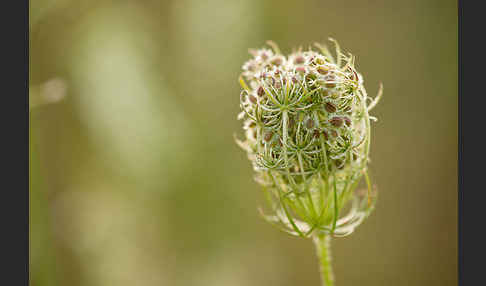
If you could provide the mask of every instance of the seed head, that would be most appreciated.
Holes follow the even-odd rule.
[[[351,189],[366,171],[369,156],[370,134],[370,117],[368,113],[376,104],[382,93],[370,102],[363,85],[362,76],[355,70],[355,56],[343,54],[336,42],[331,39],[336,45],[336,55],[332,55],[324,45],[316,44],[318,49],[300,50],[284,56],[272,41],[270,49],[251,50],[252,58],[244,64],[240,82],[249,100],[240,97],[241,112],[239,118],[244,120],[245,141],[237,141],[247,153],[256,173],[256,178],[277,200],[272,206],[275,211],[275,217],[266,216],[267,220],[280,223],[287,232],[301,236],[308,236],[315,232],[339,235],[346,235],[352,232],[354,227],[338,223],[339,212],[346,202],[355,199]],[[368,214],[372,207],[368,204],[356,204],[353,214],[360,216],[364,213]],[[338,198],[339,202],[333,201],[334,196]],[[299,210],[293,209],[304,204]],[[296,217],[297,212],[303,214]]]

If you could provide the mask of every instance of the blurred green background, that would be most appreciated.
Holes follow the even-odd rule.
[[[369,94],[375,95],[381,80],[384,84],[384,98],[372,113],[380,120],[373,124],[370,172],[379,192],[378,203],[374,213],[351,236],[332,240],[336,285],[457,285],[457,25],[456,0],[367,1],[358,0],[324,1],[136,0],[131,1],[85,0],[30,0],[30,271],[32,286],[183,285],[319,285],[318,264],[311,241],[289,236],[273,228],[259,217],[257,210],[264,202],[260,187],[252,180],[253,172],[244,152],[234,143],[233,133],[241,134],[241,122],[237,121],[240,88],[237,81],[243,62],[249,58],[248,48],[259,48],[269,39],[276,41],[285,53],[300,45],[306,46],[331,36],[337,39],[344,50],[355,54]]]

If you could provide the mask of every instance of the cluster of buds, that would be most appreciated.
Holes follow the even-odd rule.
[[[373,209],[376,196],[372,191],[366,169],[369,158],[370,134],[370,120],[375,119],[368,114],[381,97],[382,87],[374,101],[366,95],[361,74],[355,70],[355,56],[342,53],[337,42],[331,39],[337,49],[334,56],[324,45],[316,44],[316,50],[310,48],[304,52],[301,48],[286,56],[281,53],[277,45],[270,41],[266,43],[273,49],[249,50],[253,57],[243,65],[243,71],[239,79],[242,90],[240,94],[240,113],[237,118],[244,121],[245,140],[237,142],[247,153],[256,173],[256,180],[265,188],[273,215],[262,215],[270,222],[291,234],[306,237],[316,232],[338,236],[349,235]],[[364,176],[369,190],[361,193],[355,191],[360,180]],[[350,202],[349,212],[344,216],[339,213]]]

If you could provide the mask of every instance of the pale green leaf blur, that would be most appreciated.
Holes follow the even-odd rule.
[[[284,53],[301,45],[305,48],[332,35],[345,51],[353,53],[369,94],[375,95],[381,81],[384,85],[384,97],[372,112],[379,120],[372,125],[370,174],[380,193],[375,211],[351,236],[332,240],[333,263],[337,285],[428,285],[457,285],[457,23],[456,0],[371,1],[354,0],[330,1],[136,0],[115,1],[101,0],[30,0],[30,279],[33,286],[136,286],[319,285],[318,263],[311,241],[288,236],[269,225],[258,215],[257,208],[265,203],[261,187],[253,181],[253,172],[244,152],[234,143],[233,134],[241,134],[241,122],[237,121],[240,88],[237,80],[243,63],[249,57],[248,48],[260,48],[268,39],[277,42]]]

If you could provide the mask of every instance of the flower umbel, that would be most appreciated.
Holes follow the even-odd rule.
[[[245,141],[236,141],[247,153],[256,173],[256,179],[265,189],[273,215],[263,215],[266,220],[293,235],[308,237],[314,233],[323,235],[342,236],[350,234],[373,209],[376,196],[372,191],[370,181],[366,171],[369,159],[370,137],[370,120],[377,120],[368,114],[382,96],[382,85],[376,99],[369,98],[363,85],[363,76],[355,70],[355,58],[352,54],[345,55],[335,40],[330,39],[335,45],[335,55],[331,54],[325,45],[315,44],[316,49],[310,48],[304,52],[301,48],[285,57],[273,42],[267,42],[272,49],[249,50],[253,58],[245,63],[239,80],[242,87],[240,98],[241,112],[237,118],[244,120]],[[369,190],[361,195],[354,191],[363,175]],[[345,216],[340,214],[349,201],[351,206]]]
[[[383,90],[381,85],[377,96],[373,99],[368,96],[363,85],[363,76],[355,70],[355,58],[352,54],[344,55],[335,39],[330,39],[335,45],[335,55],[331,54],[325,45],[315,44],[316,50],[310,48],[304,52],[301,48],[287,56],[283,56],[275,42],[266,42],[272,49],[249,50],[253,58],[245,62],[239,81],[242,88],[240,95],[241,112],[237,117],[244,121],[245,141],[236,141],[247,153],[256,173],[256,181],[262,185],[272,211],[271,215],[261,214],[269,222],[290,234],[303,237],[313,237],[319,258],[323,285],[333,286],[333,278],[330,261],[330,237],[347,236],[373,211],[377,193],[372,190],[367,170],[370,145],[370,120],[377,120],[368,113],[379,101]],[[367,191],[355,192],[361,177],[365,177]],[[349,209],[343,216],[342,211],[349,204]]]

